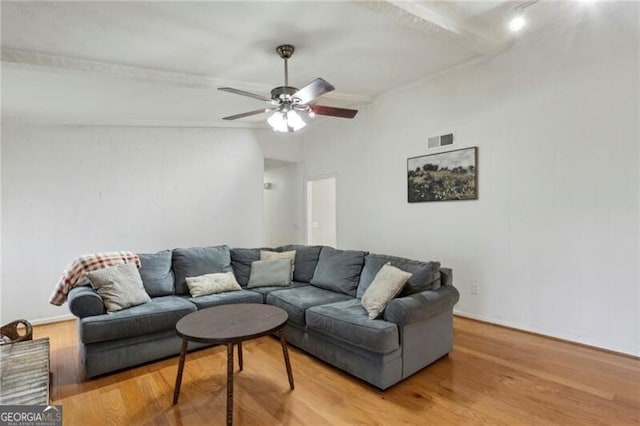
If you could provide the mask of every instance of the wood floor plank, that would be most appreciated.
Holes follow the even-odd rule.
[[[295,348],[289,348],[296,389],[289,389],[281,348],[278,339],[267,337],[243,344],[245,370],[234,374],[234,420],[237,425],[342,425],[361,424],[372,425],[431,424],[438,425],[477,424],[506,425],[575,424],[640,425],[640,360],[462,318],[454,318],[454,350],[447,356],[402,382],[383,392]],[[75,323],[70,321],[34,327],[34,337],[50,337],[53,380],[52,396],[54,404],[63,404],[65,424],[102,424],[145,425],[180,425],[223,424],[225,420],[226,396],[226,351],[221,346],[188,353],[179,404],[171,405],[177,365],[177,356],[89,380],[84,380],[79,357]]]

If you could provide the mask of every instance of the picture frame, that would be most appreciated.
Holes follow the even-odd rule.
[[[409,203],[440,201],[478,200],[478,147],[473,147],[408,158],[407,163],[407,194]]]

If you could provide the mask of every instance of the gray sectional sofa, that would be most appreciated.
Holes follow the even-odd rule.
[[[289,313],[289,319],[285,331],[289,343],[381,389],[385,389],[409,376],[447,354],[452,348],[452,310],[460,295],[452,284],[452,271],[433,261],[419,261],[352,250],[337,250],[330,247],[297,245],[265,250],[282,251],[296,250],[292,287],[263,287],[247,289],[252,262],[260,259],[260,249],[231,249],[226,246],[191,248],[141,255],[140,275],[151,302],[107,314],[101,297],[89,286],[75,287],[69,294],[68,301],[71,312],[77,316],[81,354],[86,376],[91,377],[178,354],[182,343],[175,331],[176,321],[191,312],[218,305],[238,303],[266,303],[281,307]],[[399,295],[388,304],[382,316],[374,320],[369,320],[360,299],[380,268],[388,262],[413,274]],[[233,271],[243,290],[191,298],[184,278],[229,270]],[[191,343],[190,349],[205,346]]]

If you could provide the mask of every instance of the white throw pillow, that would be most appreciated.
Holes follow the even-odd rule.
[[[412,274],[393,266],[389,262],[379,270],[371,284],[364,293],[361,301],[363,306],[367,312],[370,319],[374,319],[381,315],[386,307],[387,303],[393,299],[402,289]]]
[[[233,273],[230,271],[225,273],[215,273],[207,274],[195,277],[186,277],[185,280],[192,297],[196,297],[225,292],[242,290]]]
[[[108,313],[116,312],[126,308],[142,304],[148,302],[150,299],[144,288],[142,280],[137,267],[133,262],[107,267],[86,273],[91,285],[102,298]]]

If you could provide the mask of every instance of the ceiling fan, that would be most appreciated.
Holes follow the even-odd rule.
[[[275,131],[284,132],[293,132],[303,128],[306,124],[302,117],[313,118],[316,114],[320,115],[353,119],[358,111],[353,109],[349,109],[315,104],[314,101],[319,97],[336,89],[333,85],[321,78],[316,79],[300,89],[288,85],[288,59],[294,54],[294,45],[285,44],[277,47],[276,51],[284,61],[284,86],[275,87],[271,92],[271,98],[262,95],[228,87],[220,87],[218,90],[249,97],[263,101],[270,105],[265,108],[229,116],[222,118],[226,120],[234,120],[263,113],[270,114],[267,121]]]

